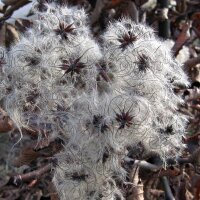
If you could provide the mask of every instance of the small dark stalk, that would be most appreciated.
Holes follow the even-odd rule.
[[[157,3],[158,1],[158,6],[160,10],[161,14],[160,12],[160,17],[158,26],[159,36],[163,38],[165,38],[165,39],[170,37],[170,25],[169,20],[167,16],[165,16],[165,12],[167,14],[168,11],[167,10],[169,5],[169,1],[167,0],[158,0]]]
[[[164,189],[165,193],[165,199],[168,200],[175,200],[175,198],[173,194],[172,193],[171,189],[169,185],[169,182],[166,176],[164,176],[160,178],[163,184]]]

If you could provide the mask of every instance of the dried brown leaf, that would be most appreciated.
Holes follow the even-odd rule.
[[[189,38],[188,31],[190,27],[190,24],[189,23],[185,23],[183,26],[182,30],[177,39],[175,42],[174,47],[173,45],[172,51],[176,57],[178,54],[178,53],[184,44]]]
[[[33,23],[31,20],[25,19],[18,19],[15,21],[15,25],[18,31],[23,32],[25,32],[28,28],[32,27]]]
[[[12,5],[16,4],[19,0],[2,0],[2,2],[6,5]]]
[[[6,29],[6,47],[8,47],[8,48],[12,45],[18,42],[19,40],[19,35],[17,31],[15,26],[11,24],[7,24]]]
[[[12,120],[6,115],[5,110],[4,112],[1,108],[0,111],[0,133],[5,132],[7,132],[13,129],[14,126]]]
[[[193,24],[193,28],[194,26],[198,31],[199,33],[200,31],[200,12],[196,12],[192,15],[191,19],[193,20],[192,26]]]
[[[5,42],[6,38],[5,40],[6,30],[6,23],[2,23],[4,24],[0,24],[0,46],[5,46]]]
[[[46,138],[43,138],[39,141],[34,149],[36,151],[38,151],[45,148],[49,146],[50,142],[48,137],[44,137]]]
[[[23,149],[20,156],[15,160],[13,164],[15,165],[13,166],[20,167],[21,167],[21,166],[30,164],[31,162],[35,160],[39,157],[39,153],[34,151],[32,148],[28,147],[24,149]]]

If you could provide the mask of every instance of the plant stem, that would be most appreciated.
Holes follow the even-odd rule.
[[[165,12],[166,14],[167,16],[168,11],[168,8],[169,4],[168,0],[158,0],[157,3],[158,1],[158,6],[161,12],[160,20],[159,21],[158,28],[159,36],[163,38],[165,38],[165,39],[170,37],[170,25],[168,17],[166,16],[165,17]]]

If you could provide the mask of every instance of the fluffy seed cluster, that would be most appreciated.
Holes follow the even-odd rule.
[[[1,49],[0,67],[1,71],[0,80],[0,97],[6,110],[18,129],[23,133],[23,128],[30,129],[35,128],[47,130],[50,138],[62,138],[64,146],[64,150],[56,156],[57,161],[54,166],[55,172],[53,180],[61,199],[66,200],[87,200],[92,199],[115,200],[124,199],[123,192],[119,186],[129,184],[126,179],[126,171],[122,164],[128,152],[126,148],[136,146],[142,143],[147,149],[157,152],[164,161],[169,157],[177,155],[181,149],[181,138],[184,133],[186,117],[177,112],[178,105],[182,103],[182,99],[174,93],[174,88],[178,86],[187,86],[188,82],[186,77],[182,70],[181,65],[174,60],[170,53],[170,49],[156,37],[152,29],[144,25],[134,24],[130,19],[123,19],[109,25],[106,32],[101,37],[102,44],[97,44],[91,34],[87,24],[87,17],[84,10],[47,4],[44,12],[35,11],[38,19],[34,24],[21,38],[20,42],[11,48],[9,52]]]

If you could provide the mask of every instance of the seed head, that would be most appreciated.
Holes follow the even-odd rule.
[[[136,41],[137,40],[137,36],[136,36],[130,31],[127,32],[129,33],[124,33],[120,39],[119,37],[118,41],[121,43],[120,48],[124,49],[129,45]]]
[[[95,128],[100,128],[101,133],[104,133],[109,127],[108,126],[104,121],[104,120],[103,116],[99,115],[94,115],[93,120],[93,124]]]
[[[129,127],[134,123],[132,122],[133,116],[130,115],[129,111],[125,112],[124,108],[121,112],[120,110],[120,113],[116,113],[116,118],[115,118],[119,123],[120,127],[119,125],[119,129],[124,129],[126,125],[128,127]]]
[[[73,23],[68,25],[66,24],[64,24],[66,23],[62,21],[60,22],[59,23],[59,27],[53,31],[57,34],[55,35],[60,35],[62,39],[63,39],[67,40],[68,38],[68,34],[73,34],[73,32],[75,28],[73,27]]]
[[[82,173],[75,172],[71,175],[71,179],[79,182],[81,181],[85,181],[88,177],[90,175]]]
[[[148,62],[148,57],[146,55],[142,54],[140,56],[139,54],[138,63],[137,61],[139,71],[143,72],[147,72],[145,71],[147,70],[149,65]]]
[[[81,70],[87,66],[82,62],[80,62],[81,57],[80,57],[74,60],[70,58],[69,57],[69,61],[67,60],[62,60],[62,64],[60,68],[65,71],[64,75],[70,73],[71,77],[76,73],[76,74],[80,74]]]

